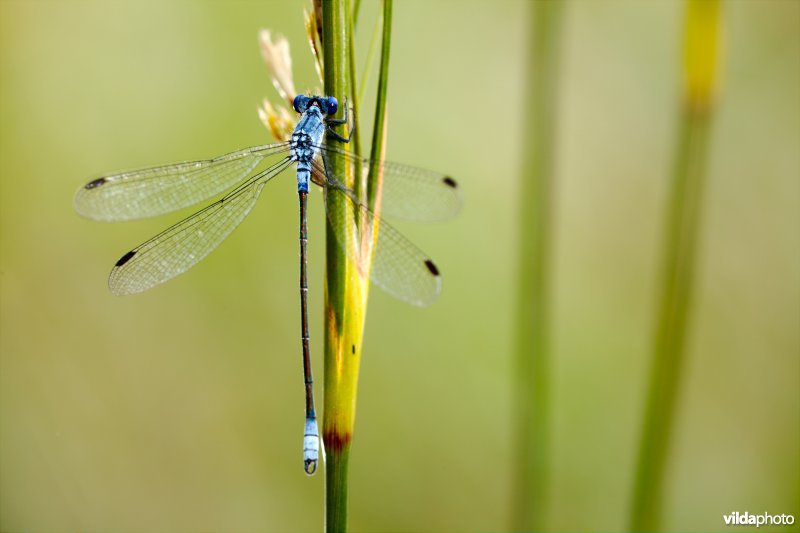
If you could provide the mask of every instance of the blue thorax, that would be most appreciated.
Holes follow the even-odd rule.
[[[312,163],[318,152],[322,142],[326,127],[323,113],[318,106],[313,105],[308,107],[301,117],[292,134],[290,147],[292,160],[297,161],[297,179],[298,191],[307,192]]]

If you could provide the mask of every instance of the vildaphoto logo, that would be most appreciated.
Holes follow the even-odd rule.
[[[728,515],[723,515],[724,525],[754,525],[757,527],[764,525],[792,525],[795,521],[794,516],[789,514],[771,515],[765,512],[762,514],[751,514],[748,512],[741,513],[737,512],[733,512]]]

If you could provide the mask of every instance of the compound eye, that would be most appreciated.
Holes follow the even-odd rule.
[[[307,105],[307,98],[303,95],[297,95],[294,99],[292,104],[295,111],[302,114],[305,110]]]
[[[338,108],[338,102],[336,98],[331,96],[330,96],[326,98],[327,102],[327,114],[329,115],[333,115],[337,112]]]

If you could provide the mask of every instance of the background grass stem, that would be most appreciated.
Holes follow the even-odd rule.
[[[377,46],[383,25],[381,15],[375,23],[371,37],[366,59],[365,62],[365,67],[359,84],[358,91],[359,100],[363,99],[368,81],[377,48]]]
[[[379,175],[377,162],[384,159],[386,143],[387,107],[387,97],[389,64],[391,37],[393,0],[383,0],[381,55],[377,93],[375,117],[370,157],[371,163],[368,176],[367,193],[367,204],[371,209],[376,210],[376,199],[380,193],[382,176]]]
[[[549,461],[549,350],[551,263],[550,247],[553,195],[553,171],[556,109],[558,85],[558,52],[563,4],[560,0],[546,0],[532,3],[530,13],[532,26],[527,77],[526,141],[527,149],[522,171],[520,202],[517,322],[517,361],[515,372],[517,398],[516,405],[516,479],[513,526],[519,530],[543,530],[545,522],[547,472]]]
[[[354,111],[360,109],[359,103],[360,99],[358,92],[356,69],[355,41],[354,34],[355,29],[354,18],[355,16],[350,8],[350,0],[346,0],[346,9],[348,16],[347,20],[348,50],[348,76],[349,98],[348,105],[350,105]],[[358,125],[358,114],[354,112],[351,117],[351,124],[348,126],[352,128],[351,148],[352,152],[358,156],[362,156],[361,141],[361,131]],[[356,183],[358,183],[358,173],[356,173]]]
[[[657,314],[649,388],[642,430],[629,528],[634,531],[653,531],[661,528],[661,510],[667,464],[684,365],[687,332],[689,325],[695,273],[697,242],[702,217],[711,112],[717,51],[719,4],[718,0],[688,0],[685,33],[685,60],[686,82],[683,106],[680,114],[668,209],[666,213]]]

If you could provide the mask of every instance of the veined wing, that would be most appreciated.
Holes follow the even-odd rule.
[[[336,178],[328,174],[328,179],[324,194],[337,196],[342,209],[336,212],[326,209],[327,216],[333,228],[337,241],[349,258],[359,265],[366,265],[365,254],[370,242],[374,241],[374,252],[370,272],[370,280],[393,296],[410,304],[421,306],[431,305],[437,299],[441,289],[441,278],[437,267],[429,257],[383,219],[379,219],[375,214],[357,200],[352,192],[341,184]],[[357,235],[353,228],[354,220],[360,220],[361,235]],[[319,163],[315,163],[315,172],[324,172]]]
[[[248,148],[230,153],[212,159],[174,164],[115,174],[93,180],[77,191],[74,200],[74,207],[79,214],[92,219],[106,221],[121,221],[152,217],[193,205],[222,192],[242,180],[267,156],[289,150],[289,142]]]
[[[460,209],[463,201],[461,191],[456,181],[451,177],[441,173],[402,164],[378,160],[376,168],[383,174],[380,210],[381,215],[422,222],[432,222],[446,220],[456,215]],[[348,163],[361,168],[362,175],[366,178],[371,160],[359,157],[335,147],[323,146],[320,153],[341,153]]]
[[[291,162],[288,157],[252,177],[218,201],[190,216],[125,254],[118,260],[109,277],[109,289],[116,295],[127,295],[141,292],[175,277],[192,267],[222,243],[247,215],[255,204],[266,182],[289,166]]]

